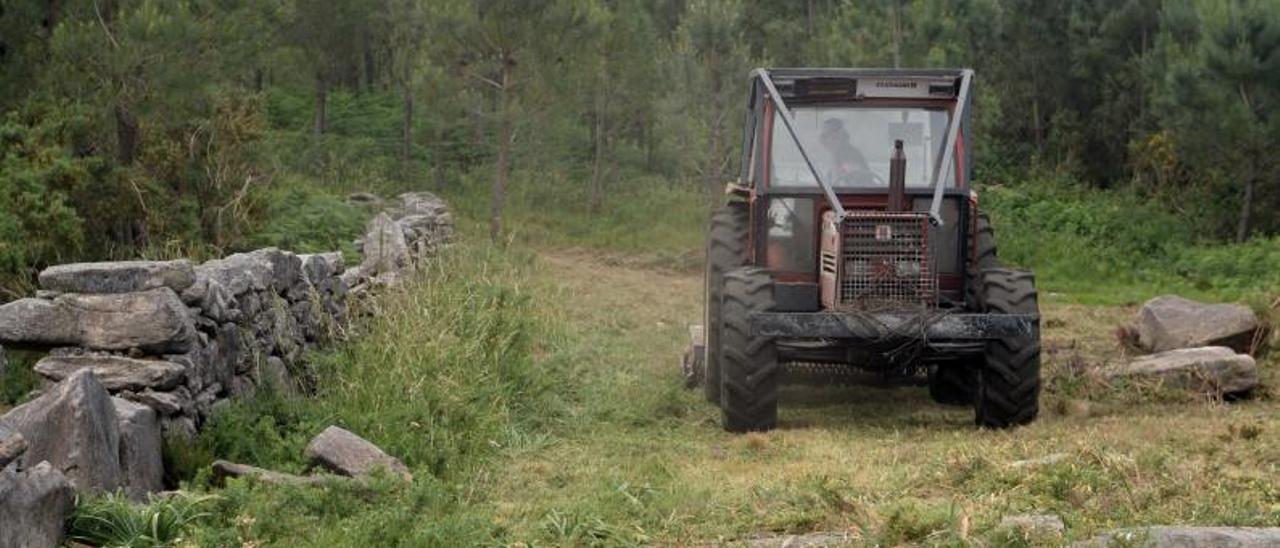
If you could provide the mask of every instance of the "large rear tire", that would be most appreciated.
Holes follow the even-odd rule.
[[[778,393],[782,374],[774,339],[767,337],[753,336],[750,327],[750,314],[758,312],[767,312],[775,309],[774,284],[767,271],[759,268],[749,267],[730,271],[725,275],[722,299],[723,307],[723,331],[720,336],[722,388],[720,402],[723,429],[730,432],[768,431],[776,427],[777,419]]]
[[[749,212],[746,202],[731,202],[719,208],[712,214],[709,227],[705,273],[704,303],[705,353],[702,381],[706,399],[713,403],[719,403],[721,393],[720,338],[722,324],[720,308],[724,273],[747,264],[747,244],[749,224]]]
[[[986,346],[984,363],[979,369],[977,394],[975,399],[976,423],[984,428],[1005,428],[1031,423],[1038,414],[1041,385],[1040,370],[1040,341],[1037,294],[1033,273],[999,268],[982,271],[983,284],[982,303],[984,312],[990,314],[1035,314],[1037,318],[1028,332],[1019,336],[989,341]]]
[[[982,271],[1000,267],[994,230],[988,215],[985,213],[977,212],[974,227],[972,255],[969,260],[966,271],[967,282],[965,288],[966,304],[970,310],[981,311]]]

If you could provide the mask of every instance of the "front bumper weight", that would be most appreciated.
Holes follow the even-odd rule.
[[[751,315],[751,329],[754,336],[782,338],[832,338],[877,341],[889,339],[924,339],[934,341],[969,341],[1029,336],[1038,325],[1039,316],[1027,314],[1016,315],[964,313],[947,313],[936,311],[903,313],[809,312],[785,312],[755,313]]]

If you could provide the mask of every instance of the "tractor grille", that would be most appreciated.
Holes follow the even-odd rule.
[[[907,213],[853,212],[843,222],[842,258],[839,293],[841,306],[863,310],[898,308],[936,304],[937,278],[930,260],[928,241],[928,219],[926,214]]]

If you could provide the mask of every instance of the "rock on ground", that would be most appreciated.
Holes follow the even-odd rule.
[[[195,273],[191,262],[187,260],[169,261],[128,261],[67,264],[52,266],[39,273],[38,280],[42,289],[71,293],[107,294],[136,292],[167,287],[176,292],[182,292],[195,282]]]
[[[120,443],[119,430],[111,397],[90,370],[81,370],[47,391],[38,398],[15,408],[0,418],[0,422],[22,434],[29,446],[20,461],[28,464],[46,460],[56,469],[66,475],[77,489],[88,491],[112,491],[124,485],[124,478],[120,468],[118,451]]]
[[[1258,386],[1259,378],[1256,360],[1247,354],[1238,354],[1228,347],[1204,347],[1173,350],[1142,357],[1124,365],[1112,368],[1105,372],[1108,377],[1158,380],[1166,385],[1209,394],[1238,394],[1247,392]]]
[[[51,355],[41,359],[34,368],[41,375],[54,381],[60,381],[81,370],[86,369],[92,370],[99,381],[110,391],[130,390],[139,391],[149,388],[160,390],[169,390],[181,385],[185,378],[186,370],[184,366],[166,360],[138,359],[106,354],[82,354],[78,355]]]
[[[1064,522],[1057,514],[1016,514],[1002,517],[999,527],[1018,530],[1029,536],[1039,537],[1062,536],[1066,529]]]
[[[1154,526],[1145,528],[1123,529],[1104,533],[1084,542],[1075,544],[1081,547],[1107,547],[1111,546],[1165,548],[1280,548],[1280,527],[1261,528],[1237,527]]]
[[[148,493],[157,492],[163,489],[163,477],[162,440],[156,412],[149,407],[118,398],[112,398],[119,429],[120,437],[118,454],[121,470],[125,478],[126,494],[134,500],[144,500]]]
[[[305,455],[314,462],[338,474],[353,477],[366,476],[378,467],[385,468],[390,473],[398,475],[407,481],[412,481],[412,475],[408,469],[401,461],[387,454],[375,445],[344,429],[336,426],[330,426],[310,441],[305,450]]]
[[[809,548],[847,546],[855,545],[861,538],[845,532],[816,532],[798,535],[789,535],[755,538],[746,541],[746,546],[753,548]]]
[[[21,471],[0,467],[0,547],[39,547],[58,546],[62,541],[64,524],[74,504],[74,492],[67,478],[47,462],[41,463]]]
[[[332,476],[301,476],[279,472],[223,460],[215,460],[212,465],[213,478],[220,484],[225,483],[226,478],[250,478],[263,483],[278,485],[302,485],[319,486],[335,480],[348,480]]]
[[[1071,454],[1065,453],[1053,453],[1042,457],[1016,461],[1009,463],[1009,467],[1017,469],[1022,468],[1033,468],[1055,464],[1069,458]]]
[[[1249,307],[1237,304],[1209,304],[1169,295],[1154,298],[1146,302],[1138,312],[1135,322],[1139,345],[1150,352],[1161,352],[1175,349],[1210,346],[1226,346],[1238,352],[1246,353],[1251,351],[1252,342],[1261,325],[1257,317]]]
[[[128,350],[134,348],[160,353],[183,353],[190,349],[194,340],[194,328],[184,304],[170,288],[162,288],[142,292],[104,295],[64,294],[52,300],[25,298],[0,306],[0,342],[47,346],[72,346],[101,350]]]

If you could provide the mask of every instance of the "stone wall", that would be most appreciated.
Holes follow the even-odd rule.
[[[369,222],[365,236],[356,242],[363,261],[347,269],[341,253],[298,254],[270,247],[196,264],[188,260],[81,263],[53,266],[40,273],[38,295],[0,305],[0,344],[47,350],[34,369],[48,381],[44,393],[0,417],[0,422],[29,440],[54,439],[70,431],[84,431],[85,416],[114,410],[117,417],[96,417],[117,426],[114,437],[103,434],[67,444],[48,443],[49,451],[28,450],[19,466],[30,467],[41,461],[69,463],[67,453],[90,454],[84,446],[96,438],[103,451],[123,456],[134,449],[122,432],[132,427],[135,439],[153,439],[135,432],[154,422],[165,438],[193,437],[217,407],[230,398],[249,398],[265,388],[303,395],[315,387],[307,355],[316,348],[346,336],[350,297],[393,282],[433,255],[453,237],[452,219],[443,201],[427,192],[403,194]],[[69,420],[48,412],[55,405],[77,410]],[[136,488],[128,479],[106,479],[102,486]],[[72,477],[72,483],[98,485],[88,478]],[[65,402],[69,398],[76,402],[96,398],[94,406]],[[68,476],[83,476],[67,463]],[[149,478],[142,492],[157,487]],[[106,392],[99,397],[92,395],[98,385]],[[62,386],[75,379],[77,390]],[[113,430],[104,426],[91,432]]]

